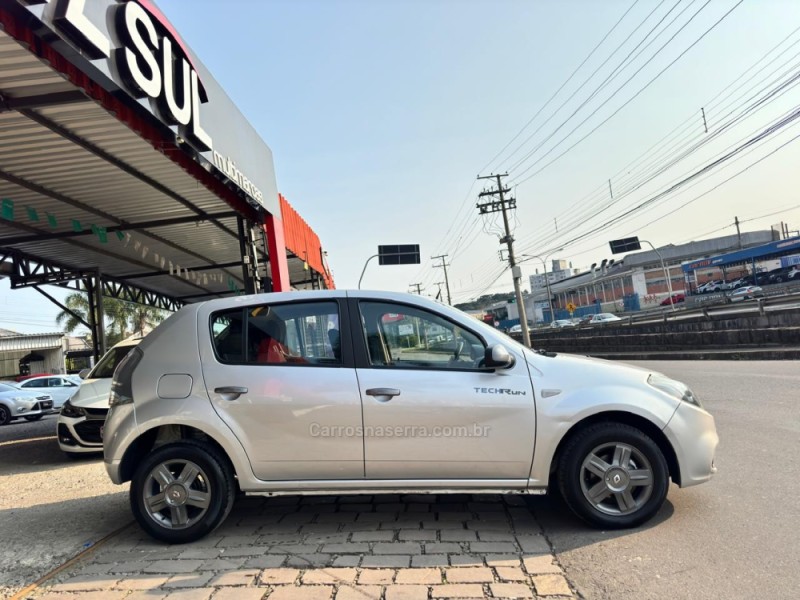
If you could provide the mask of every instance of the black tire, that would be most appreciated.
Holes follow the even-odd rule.
[[[647,521],[655,515],[666,498],[669,482],[669,473],[666,461],[657,444],[639,429],[622,423],[606,422],[592,425],[576,433],[568,441],[558,463],[558,479],[560,492],[570,509],[580,518],[595,527],[603,529],[621,529],[635,527]],[[593,455],[605,459],[604,464],[609,467],[603,479],[584,463]],[[592,490],[597,490],[598,500],[594,502],[587,498]],[[618,465],[616,457],[618,450],[624,458],[626,449],[630,453]],[[648,472],[652,481],[650,485],[643,483]],[[641,479],[635,485],[630,483],[636,479]],[[623,503],[629,504],[623,509]]]
[[[42,419],[44,415],[40,414],[39,415],[35,415],[27,416],[24,417],[27,421],[34,422]]]
[[[4,405],[0,405],[0,426],[6,425],[11,422],[12,418],[11,411]]]
[[[233,474],[228,462],[216,449],[208,444],[192,440],[187,440],[160,447],[144,458],[133,476],[130,489],[130,504],[136,520],[145,531],[156,539],[173,544],[187,543],[198,540],[212,531],[222,523],[232,508],[237,488]],[[165,487],[151,476],[158,466],[167,469],[174,479]],[[170,508],[165,496],[162,509],[156,498],[167,493],[173,494],[179,503],[186,502],[179,507]],[[187,486],[180,477],[187,466],[198,469],[198,473],[193,475]],[[189,492],[202,495],[204,506],[198,506],[189,502]],[[177,511],[185,511],[185,516]],[[186,523],[180,523],[185,517]]]

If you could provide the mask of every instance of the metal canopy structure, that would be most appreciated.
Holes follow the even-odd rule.
[[[752,263],[756,260],[762,260],[790,255],[800,251],[800,237],[794,237],[732,252],[688,262],[681,264],[684,273],[704,268],[722,268],[733,265],[747,263]]]
[[[46,283],[90,292],[90,324],[97,354],[103,351],[101,295],[172,310],[188,302],[247,292],[266,291],[290,289],[293,281],[301,287],[332,287],[330,276],[308,268],[309,260],[285,249],[280,210],[271,213],[242,190],[251,189],[235,165],[227,171],[209,160],[181,136],[178,129],[156,119],[139,101],[111,88],[114,84],[93,75],[88,67],[64,50],[65,42],[42,30],[42,26],[24,3],[0,0],[0,253],[0,272],[10,278],[12,288],[34,287],[53,299],[38,287]],[[212,78],[203,74],[207,86]]]

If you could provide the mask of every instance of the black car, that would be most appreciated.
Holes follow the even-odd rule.
[[[782,268],[773,269],[767,273],[767,282],[771,284],[782,283],[790,280],[788,276],[793,267],[780,267]]]

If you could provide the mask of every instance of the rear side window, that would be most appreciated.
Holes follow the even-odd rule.
[[[261,305],[213,313],[211,317],[212,340],[216,355],[221,362],[229,364],[288,365],[326,365],[333,366],[341,364],[341,352],[338,303],[334,302],[308,302],[277,305]]]

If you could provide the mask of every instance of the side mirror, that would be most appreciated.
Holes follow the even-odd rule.
[[[90,370],[89,368],[84,368],[86,369],[81,370],[78,375],[81,379],[86,379],[87,375],[89,374]]]
[[[515,360],[505,347],[499,344],[494,344],[486,348],[483,362],[483,366],[488,368],[497,369],[509,368],[515,364]]]

